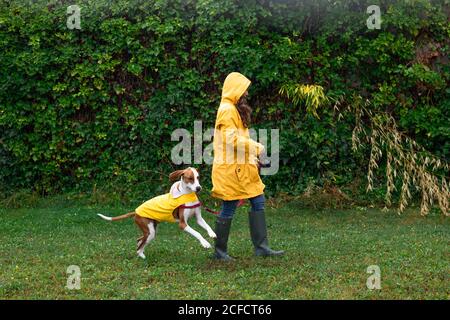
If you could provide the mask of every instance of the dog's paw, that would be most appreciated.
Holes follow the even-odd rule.
[[[145,260],[146,258],[146,256],[141,252],[137,252],[138,256],[139,257]]]
[[[201,241],[201,245],[206,249],[210,249],[211,247],[211,245],[208,241],[204,240],[205,241]]]
[[[217,236],[214,232],[210,232],[212,233],[209,233],[209,237],[215,239],[217,238]]]

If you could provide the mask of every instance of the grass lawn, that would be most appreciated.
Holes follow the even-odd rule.
[[[272,248],[287,250],[287,255],[281,258],[257,258],[252,256],[246,209],[242,207],[233,222],[229,252],[239,260],[226,264],[210,260],[212,249],[206,250],[191,236],[181,233],[176,225],[164,224],[159,226],[157,238],[146,249],[147,261],[139,260],[135,254],[136,239],[139,233],[132,220],[111,224],[96,217],[97,213],[116,215],[128,212],[130,208],[107,209],[87,206],[77,207],[52,206],[33,209],[0,209],[0,299],[450,299],[449,262],[450,219],[437,215],[422,218],[415,210],[400,216],[393,212],[386,213],[378,210],[328,210],[318,211],[302,209],[293,202],[282,208],[266,211]],[[367,267],[377,264],[381,270],[381,290],[369,291],[366,286]],[[81,289],[73,291],[66,289],[69,265],[78,265],[81,270]],[[214,227],[214,217],[205,212],[204,217]],[[192,226],[205,235],[193,220]]]

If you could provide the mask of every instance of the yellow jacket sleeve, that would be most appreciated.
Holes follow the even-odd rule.
[[[240,134],[240,130],[244,131],[244,128],[239,128],[239,121],[237,117],[237,111],[232,109],[228,106],[219,110],[216,122],[216,129],[220,132],[222,139],[224,142],[233,144],[234,150],[241,148],[247,152],[253,155],[260,155],[264,150],[264,146],[261,144],[253,140],[247,135]]]

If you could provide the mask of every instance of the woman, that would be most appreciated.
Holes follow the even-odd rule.
[[[232,219],[240,199],[249,199],[252,207],[249,217],[250,232],[256,256],[270,256],[281,255],[285,252],[271,250],[268,243],[264,209],[265,200],[264,193],[264,186],[258,172],[257,159],[264,151],[264,146],[249,137],[249,128],[252,110],[246,100],[251,81],[239,73],[231,73],[225,80],[222,93],[222,98],[216,119],[214,141],[214,161],[212,173],[213,188],[212,193],[213,197],[223,200],[223,206],[216,223],[216,237],[214,258],[221,260],[232,260],[227,251],[227,245]]]

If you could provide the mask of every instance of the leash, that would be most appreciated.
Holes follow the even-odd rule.
[[[216,211],[205,206],[204,206],[202,202],[200,202],[192,206],[188,206],[184,205],[180,206],[180,208],[185,209],[195,209],[201,207],[203,207],[204,210],[214,215],[219,215],[220,213],[220,211]],[[239,200],[239,202],[237,206],[238,208],[243,206],[245,204],[245,200]]]

